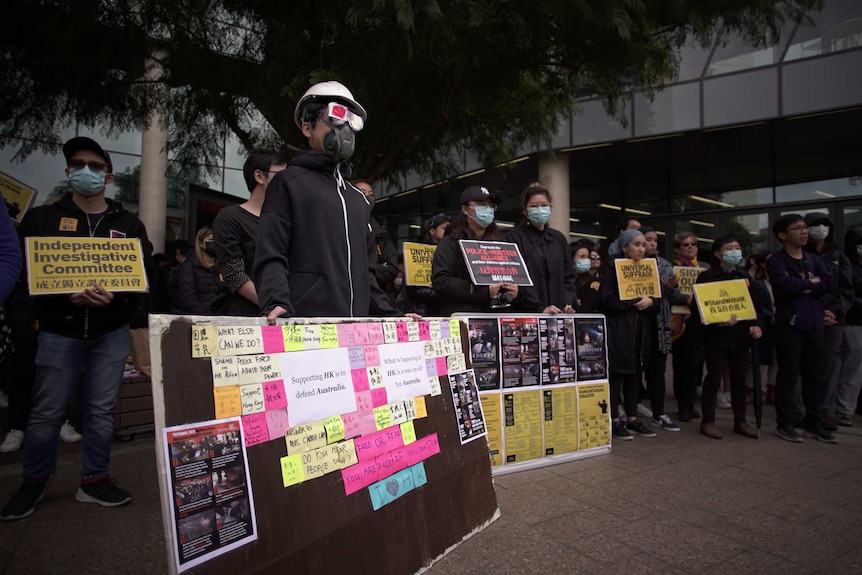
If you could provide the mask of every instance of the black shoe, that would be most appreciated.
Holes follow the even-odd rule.
[[[828,421],[822,421],[821,425],[823,429],[829,432],[833,432],[837,431],[838,427],[831,419]]]
[[[632,435],[628,432],[626,428],[626,424],[621,422],[617,422],[613,424],[613,437],[618,440],[622,440],[627,441],[633,439]]]
[[[776,429],[776,435],[782,439],[786,441],[797,443],[802,443],[802,438],[798,434],[793,424],[788,425],[780,426]]]
[[[76,494],[76,500],[80,502],[91,503],[96,503],[103,506],[112,507],[120,506],[129,503],[132,498],[130,494],[117,487],[115,480],[107,478],[99,482],[88,484],[82,484],[79,488]]]
[[[696,410],[692,410],[692,417],[695,419],[701,419],[702,417],[701,413]]]
[[[829,431],[825,429],[822,425],[816,425],[814,426],[810,426],[805,429],[805,435],[811,437],[815,438],[824,443],[837,444],[838,442],[837,438]]]
[[[685,411],[680,411],[677,415],[677,420],[680,422],[692,422],[693,420],[693,416],[691,412]]]
[[[853,427],[853,421],[851,416],[846,414],[838,414],[835,419],[837,425],[845,427]]]
[[[806,425],[803,418],[797,418],[799,419],[794,419],[792,423],[793,427],[797,428],[798,429],[805,429]]]
[[[9,521],[20,519],[28,516],[33,513],[36,506],[44,497],[47,486],[47,481],[24,480],[20,488],[5,506],[0,511],[0,520]]]
[[[656,437],[657,435],[655,432],[645,426],[642,421],[638,420],[634,422],[629,422],[625,425],[628,430],[633,432],[644,437]]]

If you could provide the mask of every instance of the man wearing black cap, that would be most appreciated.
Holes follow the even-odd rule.
[[[114,410],[129,349],[129,320],[139,307],[140,295],[110,291],[96,282],[92,287],[72,295],[35,296],[35,312],[40,325],[33,404],[25,435],[22,486],[0,512],[0,520],[14,520],[29,516],[43,497],[57,463],[58,434],[64,422],[82,370],[85,378],[84,392],[85,400],[83,441],[81,448],[81,483],[76,495],[77,501],[113,507],[129,503],[132,497],[109,478],[108,466],[114,429]],[[105,187],[115,180],[110,155],[90,138],[77,137],[65,142],[63,150],[67,165],[66,175],[73,191],[51,205],[33,208],[27,212],[17,231],[23,246],[27,237],[78,237],[139,238],[143,247],[145,264],[149,266],[151,248],[143,224],[117,202],[105,198]]]

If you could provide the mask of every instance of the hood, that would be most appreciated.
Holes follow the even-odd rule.
[[[845,234],[845,243],[844,241],[845,253],[852,263],[859,263],[860,259],[855,247],[862,243],[862,224],[849,228]]]

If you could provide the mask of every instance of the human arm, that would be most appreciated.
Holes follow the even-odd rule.
[[[457,270],[460,264],[466,267],[461,254],[459,245],[457,240],[448,235],[443,238],[436,250],[432,262],[432,285],[435,291],[446,300],[472,302],[487,304],[490,300],[491,295],[488,286],[476,286],[467,278],[459,277]]]
[[[21,272],[22,258],[22,253],[13,223],[7,211],[5,201],[1,201],[0,206],[0,305],[5,301],[12,291]]]
[[[254,304],[258,304],[258,297],[254,282],[246,270],[245,254],[243,250],[243,235],[242,227],[237,217],[238,212],[223,211],[218,214],[213,223],[213,236],[217,262],[226,286],[231,293],[237,293]]]

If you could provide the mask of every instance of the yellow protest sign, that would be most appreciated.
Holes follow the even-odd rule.
[[[15,221],[20,222],[26,212],[31,206],[37,194],[36,190],[22,183],[4,172],[0,172],[0,191],[3,197],[12,208],[10,215]],[[13,216],[16,207],[18,211]]]
[[[693,295],[693,286],[697,278],[705,268],[685,266],[673,266],[674,274],[677,278],[677,286],[681,294],[686,295]],[[677,314],[686,315],[690,314],[690,309],[684,305],[675,305],[671,307],[671,312]]]
[[[637,261],[630,259],[614,259],[617,275],[617,280],[621,301],[637,299],[641,297],[660,298],[661,294],[657,264],[655,258],[645,258]]]
[[[408,242],[403,243],[404,263],[404,281],[407,285],[416,286],[431,286],[431,266],[436,247],[437,246]]]
[[[738,279],[726,281],[696,284],[694,286],[695,299],[704,324],[708,325],[728,321],[733,313],[739,321],[756,319],[756,312],[745,280]]]
[[[33,237],[26,237],[26,254],[29,290],[31,295],[68,294],[80,292],[98,282],[104,288],[113,292],[148,292],[148,284],[144,266],[140,240],[136,238]]]

